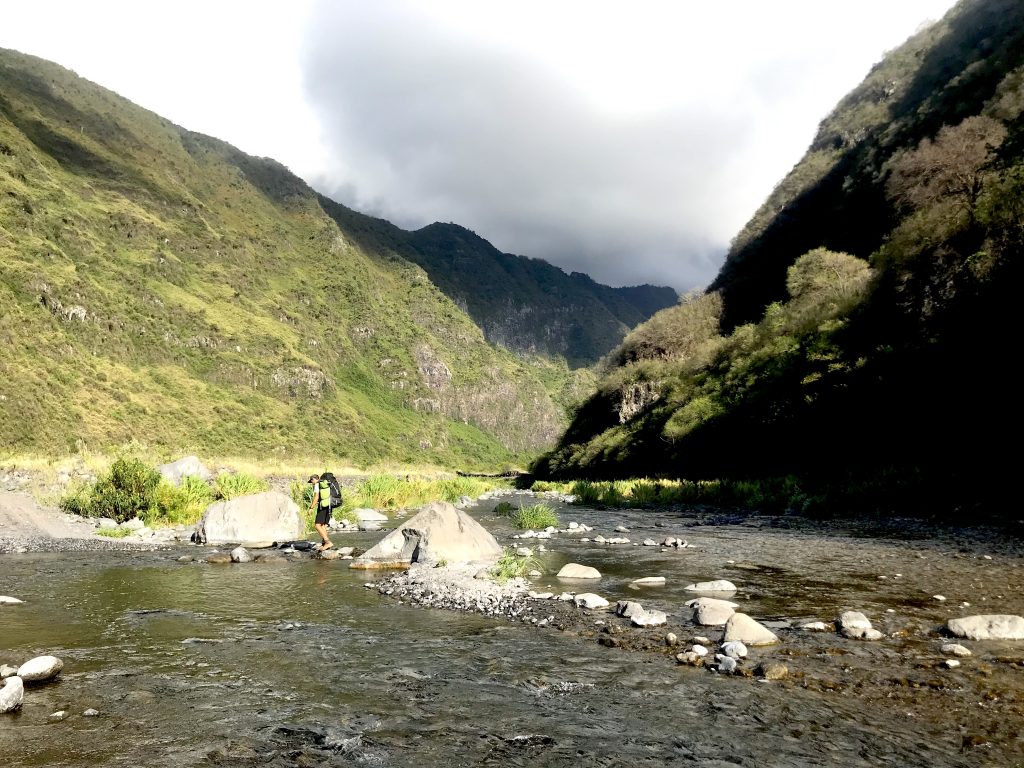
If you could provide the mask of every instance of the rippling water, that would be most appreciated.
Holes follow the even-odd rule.
[[[717,631],[692,628],[682,610],[687,583],[719,577],[735,581],[743,610],[770,623],[784,640],[778,647],[750,651],[753,658],[782,660],[791,670],[786,681],[767,683],[676,665],[669,655],[631,653],[559,631],[400,604],[362,585],[379,577],[334,560],[222,566],[175,562],[178,556],[208,551],[189,546],[154,552],[37,554],[0,557],[0,593],[23,598],[25,605],[0,608],[0,662],[15,663],[49,652],[66,662],[58,682],[27,689],[23,711],[0,717],[0,766],[385,765],[762,766],[854,765],[941,766],[1024,766],[1024,643],[967,643],[975,653],[958,670],[942,670],[938,626],[951,616],[975,613],[1024,613],[1024,572],[1016,543],[989,534],[953,534],[937,540],[772,528],[764,518],[736,524],[694,526],[698,518],[663,512],[609,512],[564,508],[560,517],[596,526],[592,536],[624,523],[633,542],[679,534],[695,546],[680,552],[626,545],[603,546],[564,536],[547,541],[543,562],[549,575],[569,560],[595,566],[605,575],[593,589],[613,601],[627,597],[670,613],[670,628],[683,639]],[[785,629],[796,619],[832,619],[843,609],[863,610],[888,637],[874,644]],[[512,531],[488,512],[493,502],[471,511],[506,544]],[[668,586],[636,591],[631,579],[664,575]],[[360,532],[339,541],[365,548],[382,535]],[[537,588],[562,589],[551,575],[537,579]],[[62,722],[48,720],[57,709],[69,713]]]

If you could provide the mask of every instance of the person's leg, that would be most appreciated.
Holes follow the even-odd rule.
[[[329,536],[327,526],[327,522],[330,512],[328,509],[318,511],[314,527],[322,539],[321,550],[331,548],[333,544]]]

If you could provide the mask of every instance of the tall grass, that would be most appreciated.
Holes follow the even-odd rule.
[[[515,548],[506,547],[502,555],[491,570],[491,574],[497,582],[503,584],[511,579],[524,576],[533,570],[542,570],[540,561],[534,556],[525,556],[516,554]]]
[[[711,480],[707,481],[635,479],[629,480],[603,481],[579,480],[570,487],[577,505],[597,507],[645,507],[687,504],[703,504],[751,509],[769,512],[808,511],[821,504],[819,498],[804,491],[800,483],[794,476],[751,480]]]
[[[241,472],[236,473],[222,472],[216,478],[213,484],[213,494],[216,499],[227,500],[242,496],[263,492],[269,489],[269,485],[266,480]]]
[[[546,504],[541,503],[521,508],[512,513],[512,520],[516,528],[536,530],[559,525],[559,521],[553,509]]]

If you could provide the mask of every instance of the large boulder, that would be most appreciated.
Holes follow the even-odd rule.
[[[1024,639],[1024,617],[1016,615],[976,615],[948,620],[947,628],[953,635],[974,640],[1005,639],[1016,640]]]
[[[362,569],[403,568],[415,563],[435,564],[443,561],[451,565],[458,563],[472,563],[491,564],[498,561],[504,550],[489,532],[468,514],[446,502],[437,502],[423,506],[418,513],[389,533],[374,546],[352,561],[350,568]]]
[[[210,504],[197,524],[193,539],[199,543],[208,544],[293,540],[303,537],[305,528],[298,506],[285,494],[275,491],[268,491]]]
[[[14,711],[22,706],[24,695],[24,687],[22,679],[16,676],[5,678],[3,686],[0,690],[0,713],[6,713]]]
[[[561,568],[556,577],[560,579],[600,579],[602,574],[595,568],[575,563],[568,563]]]
[[[43,682],[52,679],[58,675],[63,668],[63,662],[60,658],[50,655],[44,655],[29,660],[19,667],[17,676],[24,682]]]
[[[212,476],[210,472],[196,456],[188,456],[169,463],[157,466],[156,470],[173,485],[180,485],[183,479],[188,476],[193,476],[208,482]]]
[[[773,644],[779,642],[778,637],[768,629],[746,614],[740,613],[734,613],[726,623],[723,638],[723,642],[737,641],[749,646],[759,646]]]
[[[705,597],[688,601],[686,605],[693,609],[692,617],[695,623],[702,626],[721,626],[727,623],[739,605],[730,601]]]

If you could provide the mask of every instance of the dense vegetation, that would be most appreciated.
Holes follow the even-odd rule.
[[[597,394],[582,405],[557,448],[534,465],[539,477],[653,477],[781,483],[794,502],[815,498],[835,510],[953,514],[968,509],[1004,515],[1015,477],[1000,435],[1003,426],[1017,423],[1020,409],[1014,388],[1015,367],[1008,341],[1018,320],[1011,294],[1019,285],[1024,224],[1024,4],[1007,0],[963,0],[940,21],[889,54],[822,124],[809,151],[736,239],[719,276],[705,295],[691,297],[635,329],[609,358]]]
[[[566,411],[592,387],[592,372],[570,368],[599,349],[588,340],[575,346],[571,321],[561,356],[518,356],[489,342],[479,327],[412,260],[407,240],[427,238],[430,231],[392,238],[370,236],[394,227],[330,203],[272,159],[250,157],[221,141],[187,131],[52,63],[0,49],[0,392],[0,452],[53,455],[117,448],[133,441],[171,459],[186,452],[220,456],[307,457],[361,465],[384,459],[423,465],[486,467],[521,465],[556,438],[566,423]],[[624,297],[588,282],[593,312],[607,319],[601,338],[605,350],[622,338],[628,324],[647,316],[670,297],[635,289]],[[584,279],[526,260],[537,272],[580,284]],[[508,336],[502,343],[512,349],[528,349],[532,343]],[[549,295],[550,312],[572,312]],[[434,240],[429,252],[442,259],[445,245]],[[486,301],[505,306],[508,298],[487,294]]]

